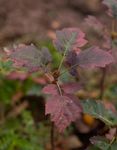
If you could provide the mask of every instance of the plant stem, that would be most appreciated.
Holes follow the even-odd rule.
[[[99,98],[102,100],[103,99],[104,91],[104,85],[107,71],[107,70],[106,66],[105,68],[102,68],[102,76],[100,82],[100,94]],[[115,18],[112,22],[112,27],[111,31],[114,32],[115,32],[115,22],[116,24],[115,20]],[[113,47],[113,39],[111,36],[111,50]]]
[[[58,88],[60,96],[62,96],[62,91],[58,82],[56,82],[56,84]]]
[[[102,76],[100,82],[100,95],[99,97],[102,101],[104,94],[104,86],[106,75],[106,68],[102,68]]]
[[[66,50],[61,60],[60,64],[58,68],[58,71],[60,71],[65,57],[66,54]]]
[[[115,19],[113,19],[112,22],[112,32],[115,32]]]
[[[59,77],[63,75],[65,73],[69,71],[75,67],[79,65],[77,64],[74,65],[70,67],[66,70],[61,73]]]
[[[52,121],[51,130],[51,150],[55,150],[54,139],[55,130],[54,129],[54,123]],[[58,90],[60,94],[61,97],[62,95],[62,91],[58,82],[57,80],[56,84],[58,88]]]
[[[51,133],[50,137],[51,141],[51,150],[55,150],[54,137],[54,123],[52,121],[51,128]]]
[[[116,138],[114,137],[113,137],[110,143],[110,147],[112,145]]]

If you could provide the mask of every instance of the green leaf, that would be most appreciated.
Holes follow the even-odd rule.
[[[94,137],[90,139],[91,143],[102,150],[108,150],[110,146],[110,144],[108,140],[102,137],[98,136],[96,137]]]
[[[111,149],[108,150],[117,150],[117,141],[116,141],[111,145]]]
[[[103,0],[103,4],[105,4],[109,9],[108,13],[111,17],[112,15],[116,20],[117,18],[117,1],[115,0]]]
[[[115,114],[110,110],[106,109],[104,105],[101,101],[90,100],[86,100],[81,102],[82,104],[83,109],[84,113],[90,114],[91,115],[96,118],[101,120],[102,121],[107,125],[109,126],[113,126],[117,125],[117,115]]]
[[[92,145],[90,146],[85,150],[100,150],[100,149]]]
[[[95,136],[97,137],[92,137],[90,140],[92,144],[96,146],[96,147],[101,149],[102,150],[116,150],[117,148],[117,141],[115,140],[110,141],[105,138],[100,136]]]

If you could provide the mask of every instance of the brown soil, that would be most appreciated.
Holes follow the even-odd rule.
[[[96,14],[100,15],[100,12],[103,10],[100,6],[100,0],[86,0],[88,1],[82,0],[0,0],[0,47],[4,46],[10,42],[17,41],[15,40],[20,39],[23,37],[28,40],[33,38],[40,39],[44,39],[48,37],[48,36],[52,38],[54,37],[54,32],[55,30],[60,28],[67,27],[80,26],[81,22],[82,22],[85,15],[88,14]]]

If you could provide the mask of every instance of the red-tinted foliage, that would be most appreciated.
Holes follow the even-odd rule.
[[[19,72],[11,72],[7,77],[8,79],[15,80],[19,80],[23,81],[23,80],[27,79],[28,75],[27,73]]]
[[[75,96],[67,94],[68,95],[59,96],[61,95],[54,95],[47,100],[46,107],[46,114],[50,114],[51,116],[51,120],[53,121],[60,132],[63,132],[66,127],[69,126],[70,123],[81,117],[82,108],[81,107],[79,102]]]
[[[111,128],[107,134],[105,135],[107,139],[111,141],[116,135],[117,129],[115,128]]]
[[[56,40],[53,41],[53,42],[55,46],[58,51],[63,52],[66,50],[68,51],[73,50],[77,51],[79,48],[84,46],[87,42],[87,40],[85,40],[85,34],[78,28],[65,28],[65,29],[57,31],[56,32]]]
[[[116,18],[117,18],[117,0],[103,0],[103,4],[104,4],[109,8],[108,13],[108,15],[113,17]]]
[[[92,16],[89,15],[85,20],[88,26],[95,30],[96,31],[100,34],[102,34],[104,29],[104,26],[96,17]]]
[[[74,82],[75,83],[71,82],[73,83],[67,83],[60,85],[61,90],[65,93],[68,94],[66,93],[70,94],[73,94],[82,88],[80,84],[79,86],[79,84]],[[59,93],[58,88],[56,84],[48,84],[48,85],[44,87],[42,91],[44,92],[42,93],[54,95],[59,95]]]
[[[59,95],[59,92],[56,84],[49,84],[43,88],[42,92],[46,94],[57,95]]]
[[[69,71],[72,71],[73,75],[77,75],[76,74],[77,70],[76,72],[78,66],[85,68],[90,68],[88,69],[98,67],[104,67],[109,64],[114,62],[114,60],[111,54],[110,53],[100,49],[99,47],[92,47],[83,51],[80,51],[79,54],[78,54],[73,51],[68,53],[67,58],[67,63],[71,66],[75,66]]]
[[[92,47],[88,49],[87,49],[84,51],[83,51],[80,53],[79,54],[77,57],[79,66],[84,68],[88,68],[89,66],[89,68],[100,67],[104,67],[109,64],[114,62],[114,60],[111,54],[103,50],[102,50],[98,47]]]
[[[50,94],[53,96],[51,96],[47,99],[46,106],[46,114],[50,114],[51,118],[51,119],[55,124],[60,132],[64,131],[65,128],[73,121],[74,121],[80,117],[81,115],[82,110],[79,102],[77,98],[77,97],[74,96],[73,93],[79,90],[82,87],[79,84],[75,83],[67,83],[60,86],[60,89],[62,93],[62,95],[60,95],[58,87],[56,84],[50,84],[46,86],[43,88],[43,92],[46,94]]]
[[[73,94],[82,88],[82,86],[80,84],[76,83],[66,83],[61,86],[64,92],[69,94]]]
[[[26,46],[18,47],[12,51],[12,53],[10,55],[11,60],[15,63],[13,64],[19,67],[23,67],[27,68],[30,72],[36,71],[42,67],[44,67],[45,64],[51,61],[51,56],[47,48],[42,48],[42,50],[40,51],[33,45],[29,46]]]
[[[101,44],[102,44],[101,47],[106,49],[110,49],[111,47],[111,40],[112,42],[111,37],[109,31],[109,30],[105,24],[95,17],[93,16],[89,16],[85,19],[85,23],[88,25],[89,29],[90,29],[95,33],[93,34],[97,34],[93,36],[99,35],[97,36],[100,36],[98,38]],[[98,45],[99,44],[96,40],[94,41],[96,46],[96,43]]]
[[[44,71],[47,76],[49,80],[50,85],[49,83],[48,85],[45,79],[42,83],[47,84],[43,89],[43,93],[48,94],[49,94],[49,98],[47,99],[46,106],[46,114],[50,114],[51,118],[51,122],[52,120],[60,132],[63,132],[66,127],[72,122],[81,117],[82,109],[79,101],[76,96],[74,96],[75,92],[76,92],[81,89],[81,85],[77,83],[74,82],[70,83],[61,83],[60,85],[58,79],[61,74],[61,72],[60,68],[64,61],[69,65],[67,66],[72,67],[69,69],[71,74],[76,76],[77,74],[77,67],[79,66],[83,68],[89,68],[104,67],[114,62],[113,56],[108,52],[103,50],[98,47],[94,46],[87,49],[81,50],[81,46],[82,47],[88,42],[85,38],[85,34],[78,28],[66,28],[64,29],[56,32],[56,40],[53,42],[58,51],[59,52],[63,54],[63,57],[59,67],[58,66],[58,70],[54,70],[54,73],[50,73],[52,72],[51,70],[48,72],[47,64],[52,61],[51,55],[46,47],[39,50],[33,45],[29,46],[20,46],[13,50],[10,54],[10,58],[14,63],[16,65],[19,67],[23,67],[27,68],[29,72],[38,71],[40,68]],[[88,23],[89,23],[90,27],[92,24],[95,25],[97,24],[99,27],[99,31],[102,30],[103,32],[103,25],[99,22],[93,17],[89,17]],[[98,30],[98,27],[95,27],[95,30]],[[91,25],[89,22],[90,21],[91,21]]]

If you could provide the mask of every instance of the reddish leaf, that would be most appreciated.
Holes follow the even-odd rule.
[[[43,85],[47,84],[48,82],[45,76],[43,77],[35,77],[31,79],[36,83]]]
[[[49,84],[43,88],[42,92],[46,94],[57,95],[59,95],[59,91],[58,90],[57,85],[53,84]]]
[[[28,75],[27,73],[19,72],[11,72],[7,77],[8,79],[13,80],[19,80],[23,81],[23,80],[27,79]]]
[[[71,95],[65,95],[61,96],[57,95],[53,95],[55,96],[50,97],[47,102],[46,105],[46,114],[50,114],[51,116],[51,120],[53,121],[60,132],[63,132],[66,127],[70,125],[70,123],[81,117],[82,108],[81,107],[79,102],[75,96]]]
[[[60,87],[63,93],[66,94],[73,94],[79,90],[81,89],[81,85],[77,83],[67,83],[60,85]],[[42,92],[46,94],[57,95],[59,95],[60,94],[58,90],[58,88],[56,84],[49,84],[43,88]]]
[[[46,63],[51,62],[52,58],[50,53],[48,49],[49,48],[43,47],[41,50],[41,54],[40,52],[41,56],[40,55],[41,59],[41,63],[44,64],[48,64]]]
[[[72,94],[73,94],[82,88],[80,84],[76,83],[66,83],[62,85],[62,89],[63,89],[65,93]]]
[[[109,132],[105,134],[106,138],[111,141],[116,135],[117,129],[115,128],[110,128]]]
[[[87,42],[87,40],[85,40],[85,34],[78,28],[66,28],[62,30],[56,32],[56,40],[53,41],[53,42],[55,46],[58,51],[63,52],[66,50],[68,51],[71,50],[77,50],[81,47],[85,45]]]
[[[72,68],[70,70],[71,75],[76,76],[78,75],[77,68],[76,63],[77,65],[77,55],[75,51],[71,51],[69,52],[68,53],[66,58],[66,62],[69,66],[70,67],[72,67]],[[75,66],[73,67],[72,66]]]
[[[94,36],[98,38],[94,40],[93,43],[97,44],[97,45],[101,44],[102,47],[108,49],[112,48],[111,47],[111,40],[110,33],[107,28],[108,27],[104,25],[100,20],[93,16],[88,16],[85,20],[87,25],[89,26],[89,29],[93,30],[93,34],[97,34],[92,36]],[[98,37],[97,35],[98,33]]]
[[[85,68],[89,68],[100,67],[104,67],[109,64],[114,62],[114,60],[111,54],[110,53],[100,49],[101,48],[96,47],[92,47],[88,49],[81,52],[77,57],[77,61],[79,66]]]
[[[26,46],[18,47],[12,51],[12,53],[10,55],[11,60],[13,61],[16,66],[20,67],[24,67],[28,69],[28,70],[32,72],[32,71],[36,71],[42,67],[48,62],[51,61],[51,57],[47,48],[42,48],[42,50],[40,51],[33,45],[29,46]]]
[[[110,149],[111,150],[111,144],[108,142],[111,142],[104,137],[102,136],[95,136],[90,138],[91,143],[101,150],[109,150]]]
[[[89,15],[85,20],[87,25],[96,31],[101,34],[103,34],[105,26],[104,28],[104,26],[96,17],[92,16]]]
[[[101,48],[96,47],[92,47],[88,49],[87,49],[83,51],[82,51],[78,54],[73,51],[70,51],[67,56],[67,60],[66,61],[68,65],[72,67],[72,70],[71,69],[70,72],[71,73],[71,71],[73,71],[73,74],[71,74],[77,76],[78,75],[77,72],[77,67],[79,66],[85,68],[90,68],[101,67],[105,67],[106,65],[110,65],[109,64],[114,62],[114,60],[111,54],[110,53],[100,49]]]
[[[104,48],[108,49],[108,51],[111,47],[112,43],[111,35],[110,37],[109,32],[108,34],[107,32],[103,34],[103,41],[104,39],[102,46]]]
[[[112,112],[117,114],[117,111],[115,105],[111,102],[109,102],[105,101],[104,104],[105,108],[112,111]]]
[[[66,59],[68,64],[71,66],[75,65],[77,61],[77,53],[74,51],[70,51],[69,53],[68,51],[67,58]]]
[[[103,0],[103,4],[104,4],[109,8],[108,13],[109,15],[114,17],[117,18],[117,0]]]

